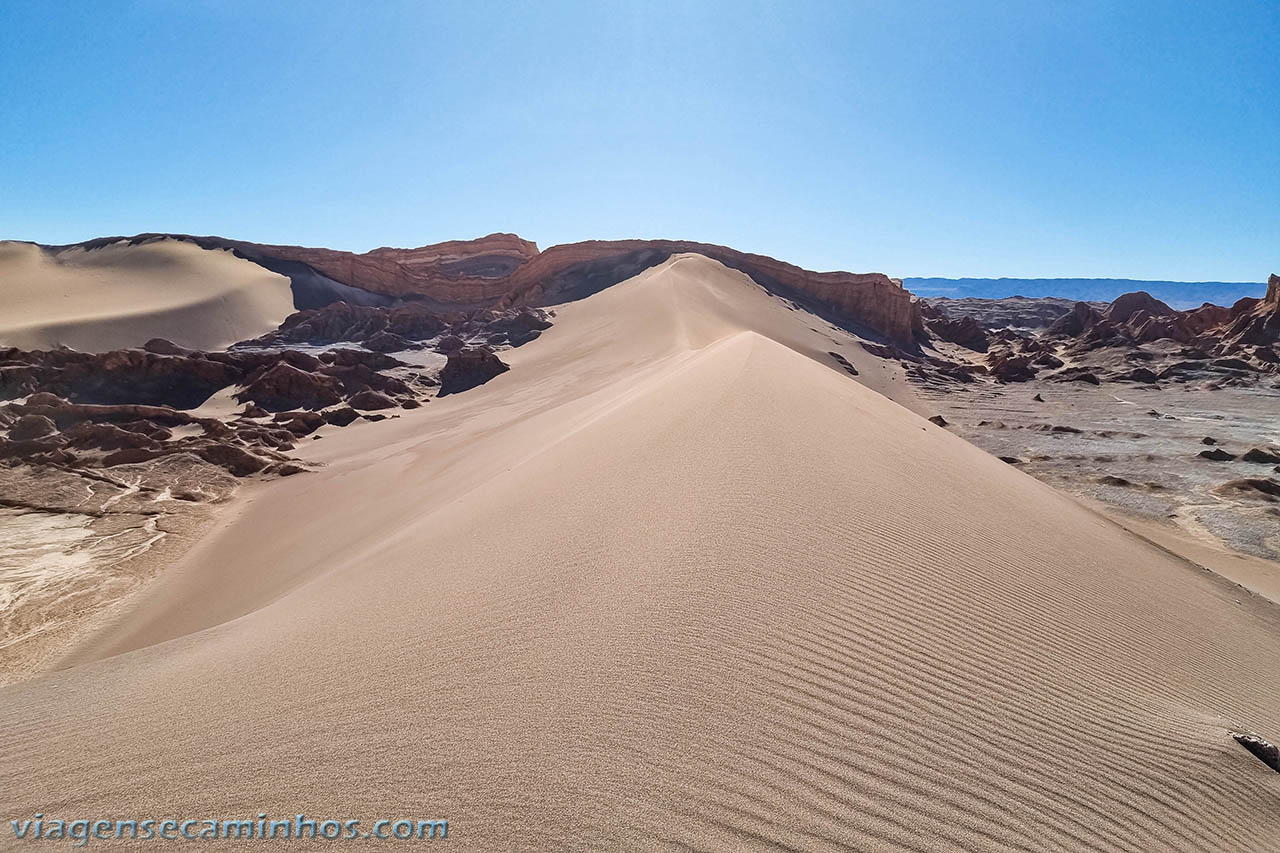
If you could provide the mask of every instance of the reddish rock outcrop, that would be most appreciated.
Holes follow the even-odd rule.
[[[589,241],[555,246],[540,252],[535,244],[511,234],[494,234],[475,240],[454,241],[410,249],[381,248],[362,254],[325,249],[250,243],[217,237],[147,234],[129,238],[102,238],[78,245],[90,249],[126,240],[138,243],[165,237],[190,241],[208,249],[227,249],[272,269],[290,264],[301,265],[339,284],[382,296],[419,300],[426,311],[439,312],[546,305],[579,298],[623,280],[668,259],[673,253],[700,253],[745,273],[769,290],[823,307],[845,321],[861,324],[903,346],[913,346],[915,335],[924,333],[918,304],[899,282],[879,273],[814,272],[765,256],[746,253],[723,246],[678,240]],[[282,327],[280,341],[302,341],[312,334],[342,341],[320,325],[327,318],[305,317],[292,322],[309,328],[296,331]],[[363,339],[384,331],[417,341],[423,338],[397,329],[393,321],[382,328],[367,328]],[[352,323],[344,318],[339,324],[349,328]]]
[[[1184,325],[1195,335],[1200,335],[1212,329],[1229,322],[1232,318],[1231,308],[1205,303],[1199,308],[1190,310],[1183,313],[1182,317]]]
[[[1148,315],[1156,317],[1167,317],[1178,313],[1168,305],[1143,291],[1123,294],[1115,299],[1102,314],[1103,318],[1115,324],[1125,324],[1137,311],[1145,311]]]
[[[128,238],[118,237],[99,238],[79,245],[89,249],[124,241],[139,243],[166,237],[188,241],[209,249],[229,249],[248,259],[270,267],[281,262],[303,265],[335,281],[373,293],[396,297],[427,296],[441,306],[472,308],[486,307],[501,298],[509,289],[506,279],[522,264],[538,254],[537,245],[512,234],[492,234],[478,239],[451,241],[409,249],[383,247],[361,254],[330,249],[254,243],[218,237],[151,233]]]
[[[1055,336],[1078,336],[1089,330],[1101,320],[1102,315],[1086,302],[1077,302],[1070,311],[1057,319],[1049,326],[1047,334]]]
[[[771,292],[809,302],[834,313],[843,320],[859,323],[901,345],[911,346],[924,329],[919,306],[900,282],[879,273],[812,272],[767,256],[746,253],[723,246],[686,241],[660,240],[624,240],[616,241],[588,241],[551,247],[520,266],[510,278],[511,291],[497,307],[552,304],[579,298],[634,275],[679,253],[698,253],[744,273]]]
[[[1273,347],[1280,342],[1280,276],[1273,274],[1269,277],[1267,294],[1260,300],[1240,300],[1232,309],[1232,319],[1221,329],[1220,336],[1222,341],[1221,352],[1230,352],[1247,345]],[[1251,301],[1255,304],[1241,304]]]
[[[1179,314],[1163,317],[1152,316],[1142,309],[1130,316],[1125,325],[1131,338],[1138,343],[1151,342],[1163,339],[1169,339],[1188,344],[1196,337]]]

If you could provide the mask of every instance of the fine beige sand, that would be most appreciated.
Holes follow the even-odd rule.
[[[84,351],[98,351],[139,346],[154,337],[164,337],[189,348],[212,349],[257,336],[275,328],[294,308],[288,279],[223,250],[204,250],[193,244],[170,239],[158,239],[132,246],[123,242],[88,251],[81,248],[53,250],[27,243],[0,241],[0,281],[3,285],[4,309],[0,313],[0,345],[32,349],[49,349],[61,345]]]
[[[700,849],[1263,851],[1280,849],[1280,777],[1232,741],[1232,729],[1280,738],[1280,609],[1157,547],[860,384],[824,354],[838,346],[869,380],[891,392],[901,383],[845,339],[707,258],[682,256],[559,312],[554,328],[506,356],[514,369],[476,390],[433,402],[395,421],[357,426],[307,447],[328,468],[261,487],[116,622],[66,660],[67,669],[0,690],[0,799],[5,815],[220,817],[448,818],[450,843],[465,850]]]

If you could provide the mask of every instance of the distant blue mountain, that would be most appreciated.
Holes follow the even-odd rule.
[[[1183,282],[1118,279],[1055,279],[903,278],[904,286],[917,296],[957,298],[1005,298],[1018,295],[1028,297],[1058,297],[1082,301],[1108,302],[1127,292],[1144,291],[1178,309],[1195,308],[1206,302],[1229,306],[1242,297],[1262,297],[1266,292],[1266,284],[1262,282]]]

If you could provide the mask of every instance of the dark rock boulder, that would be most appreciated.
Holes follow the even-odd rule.
[[[1128,381],[1149,384],[1156,384],[1160,378],[1152,370],[1143,367],[1139,367],[1118,375],[1113,378],[1122,381]]]
[[[848,360],[843,354],[833,351],[829,351],[828,354],[840,367],[848,373],[853,376],[859,375],[859,371]]]
[[[309,411],[292,411],[277,414],[273,420],[294,435],[299,436],[310,434],[325,424],[325,419],[320,413]]]
[[[479,323],[492,336],[505,335],[506,340],[512,347],[518,347],[538,337],[541,333],[552,325],[544,311],[528,307],[521,307],[502,311],[485,312],[478,316],[474,316],[472,320]]]
[[[1250,733],[1232,732],[1233,739],[1252,755],[1257,758],[1274,771],[1280,772],[1280,748],[1258,736]]]
[[[376,371],[406,366],[404,362],[383,353],[344,348],[327,350],[319,357],[322,362],[342,367],[361,366]]]
[[[925,326],[933,335],[942,340],[952,342],[978,352],[986,352],[989,345],[989,336],[985,328],[972,316],[965,316],[954,319],[946,318],[926,321]]]
[[[397,405],[393,399],[379,392],[367,389],[352,396],[348,402],[353,409],[364,411],[372,411],[393,408]]]
[[[57,432],[57,425],[52,419],[44,415],[28,414],[18,418],[11,429],[9,435],[10,440],[18,442],[43,438]]]
[[[197,455],[206,461],[219,466],[238,477],[245,477],[263,470],[268,463],[264,460],[245,449],[229,444],[209,444],[196,450]]]
[[[445,354],[456,352],[464,348],[465,342],[459,337],[455,335],[445,335],[438,340],[435,347],[438,352]]]
[[[351,406],[343,406],[341,407],[321,413],[326,422],[337,426],[344,427],[356,420],[360,416]]]
[[[235,396],[241,402],[252,402],[269,411],[283,411],[293,409],[320,409],[337,403],[341,398],[341,383],[333,377],[322,374],[305,372],[282,361],[260,373],[243,391]]]
[[[496,376],[509,370],[509,366],[500,360],[492,350],[486,347],[466,348],[450,353],[446,364],[440,374],[440,390],[438,396],[444,396],[465,391],[487,382]]]
[[[1248,497],[1258,497],[1273,503],[1280,497],[1280,482],[1270,478],[1242,478],[1224,483],[1215,490],[1220,494],[1238,494]]]

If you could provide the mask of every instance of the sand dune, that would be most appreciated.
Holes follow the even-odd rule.
[[[806,314],[788,309],[741,276],[701,257],[682,256],[560,311],[555,327],[509,356],[514,368],[478,389],[314,444],[327,469],[263,488],[104,634],[78,650],[65,670],[5,689],[0,707],[0,799],[7,814],[294,815],[448,817],[451,843],[466,849],[1268,850],[1280,847],[1280,777],[1231,741],[1236,728],[1280,737],[1280,612],[1157,548],[851,379],[824,352],[840,346],[868,381],[893,393],[900,381]]]
[[[172,240],[157,240],[137,245],[116,244],[89,251],[79,248],[53,250],[26,243],[0,242],[0,288],[6,309],[0,314],[0,346],[46,349],[64,345],[87,352],[139,346],[154,337],[165,337],[192,348],[217,348],[273,330],[294,308],[288,279],[225,251],[207,251],[189,243]]]

